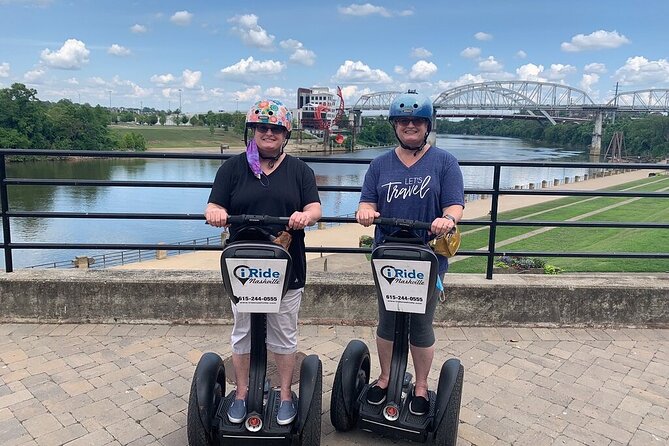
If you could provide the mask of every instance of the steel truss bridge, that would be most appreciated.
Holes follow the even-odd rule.
[[[577,121],[601,119],[602,114],[611,112],[646,113],[669,113],[669,89],[654,89],[620,92],[606,104],[597,104],[582,90],[561,84],[531,81],[493,81],[460,86],[442,92],[433,102],[437,117],[479,117],[547,120],[553,124],[560,121]],[[384,91],[361,96],[351,109],[355,112],[370,111],[387,111],[393,99],[402,92],[396,91]]]

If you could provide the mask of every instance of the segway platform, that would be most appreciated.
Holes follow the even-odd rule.
[[[414,393],[410,375],[406,373],[409,344],[410,319],[412,314],[424,314],[429,299],[435,299],[435,290],[438,274],[438,261],[434,253],[413,230],[418,229],[430,230],[430,223],[384,218],[377,218],[373,223],[399,227],[399,231],[385,238],[384,242],[372,251],[372,270],[378,296],[386,310],[395,314],[394,340],[386,400],[377,406],[367,402],[367,393],[374,383],[369,384],[370,365],[371,361],[368,347],[359,339],[349,342],[340,360],[333,384],[331,400],[331,422],[338,431],[347,431],[356,427],[385,435],[423,442],[432,439],[436,445],[451,446],[456,445],[464,369],[458,359],[451,358],[442,365],[437,392],[429,391],[429,409],[426,414],[418,416],[409,411],[410,396]]]
[[[224,288],[239,313],[250,313],[251,323],[251,343],[249,381],[246,418],[240,423],[231,423],[228,417],[228,410],[235,398],[235,390],[225,396],[225,372],[222,359],[215,353],[205,353],[199,361],[194,374],[189,401],[187,431],[190,446],[253,445],[284,445],[315,446],[320,443],[322,385],[322,364],[317,355],[306,356],[300,368],[299,400],[293,391],[292,396],[298,407],[295,420],[287,425],[279,425],[276,419],[280,403],[280,392],[275,389],[267,389],[265,384],[267,360],[266,339],[266,314],[279,312],[280,303],[287,290],[292,258],[284,247],[272,242],[272,236],[260,227],[264,224],[287,224],[288,218],[261,216],[230,216],[228,222],[232,224],[252,224],[235,235],[223,249],[220,262]]]

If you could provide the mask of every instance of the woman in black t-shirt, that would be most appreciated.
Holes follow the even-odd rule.
[[[289,249],[293,262],[287,293],[282,300],[279,313],[267,314],[267,348],[274,353],[281,382],[281,403],[277,417],[278,424],[285,425],[292,422],[297,412],[296,404],[292,399],[291,384],[297,348],[297,318],[306,275],[306,261],[304,239],[304,228],[315,224],[321,218],[321,207],[314,173],[304,162],[286,154],[283,150],[289,138],[292,125],[292,114],[280,101],[264,100],[256,103],[247,114],[245,137],[249,129],[253,131],[253,139],[248,143],[246,152],[228,160],[218,170],[205,212],[206,222],[217,227],[226,226],[228,215],[251,214],[289,217],[288,232],[293,236]],[[250,362],[250,314],[237,312],[233,304],[234,324],[231,337],[233,365],[237,382],[235,400],[228,410],[228,417],[232,423],[242,423],[246,417],[246,401]],[[275,234],[287,228],[279,227],[270,227]],[[232,236],[239,228],[231,228]]]

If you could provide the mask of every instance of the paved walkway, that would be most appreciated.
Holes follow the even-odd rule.
[[[466,367],[458,445],[669,445],[669,330],[651,329],[437,328],[437,351],[430,385],[435,388],[441,362],[452,356],[460,357]],[[190,383],[196,362],[204,351],[215,351],[227,357],[230,326],[0,324],[0,445],[24,445],[133,445],[186,446],[186,411]],[[374,352],[372,327],[300,326],[300,349],[307,354],[317,353],[323,361],[324,384],[322,445],[368,445],[407,444],[365,432],[335,433],[329,421],[330,391],[339,356],[350,339],[363,338]],[[373,374],[379,371],[374,357]]]

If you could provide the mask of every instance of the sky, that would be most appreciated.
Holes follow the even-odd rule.
[[[561,0],[374,1],[357,3],[330,1],[200,1],[145,0],[139,1],[61,0],[0,0],[0,89],[19,81],[37,90],[39,99],[54,101],[66,98],[76,102],[118,107],[151,107],[162,110],[181,108],[185,113],[246,110],[258,99],[270,97],[296,108],[297,88],[328,87],[333,92],[340,85],[348,107],[362,95],[375,92],[415,89],[434,98],[441,92],[460,85],[495,80],[528,80],[560,83],[586,91],[595,102],[606,103],[616,89],[628,91],[652,88],[669,88],[669,0]]]

